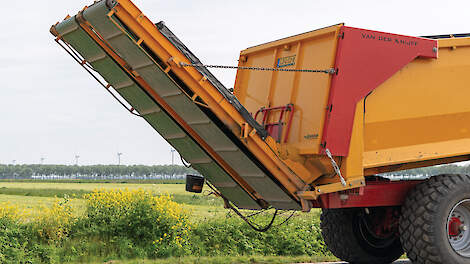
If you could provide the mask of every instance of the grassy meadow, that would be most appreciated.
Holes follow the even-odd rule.
[[[306,214],[299,213],[286,224],[279,225],[289,215],[287,212],[279,217],[274,228],[265,233],[257,233],[232,213],[223,208],[223,202],[212,195],[186,193],[184,184],[160,183],[156,182],[146,183],[104,183],[82,182],[0,181],[0,263],[100,263],[112,261],[112,263],[293,263],[335,260],[327,251],[321,239],[319,227],[319,210]],[[262,214],[254,217],[256,222],[269,223],[270,217]]]
[[[96,190],[135,190],[142,189],[157,194],[167,194],[171,195],[173,200],[181,204],[190,211],[196,217],[211,217],[223,214],[227,212],[223,207],[223,203],[220,199],[213,196],[207,196],[203,194],[193,194],[185,192],[185,184],[179,184],[135,183],[88,183],[58,182],[24,181],[18,182],[4,181],[0,181],[0,203],[8,202],[27,210],[37,211],[42,205],[52,205],[58,198],[69,197],[74,205],[74,208],[77,214],[82,213],[84,209],[84,203],[83,196]]]

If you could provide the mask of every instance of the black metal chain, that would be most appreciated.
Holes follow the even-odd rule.
[[[189,64],[181,62],[180,61],[180,66],[185,67],[206,68],[230,69],[246,70],[267,71],[289,72],[297,72],[312,73],[316,73],[335,74],[336,70],[334,68],[326,69],[293,69],[279,68],[257,67],[234,66],[218,65],[193,64]]]

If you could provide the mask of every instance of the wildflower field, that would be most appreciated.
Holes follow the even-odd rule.
[[[245,223],[223,208],[223,204],[217,197],[185,193],[183,184],[101,184],[84,183],[0,182],[0,263],[100,263],[112,261],[112,263],[285,263],[335,260],[327,251],[322,241],[319,228],[319,211],[299,215],[282,225],[277,225],[266,233],[255,232]],[[269,223],[268,215],[255,216],[257,221]]]

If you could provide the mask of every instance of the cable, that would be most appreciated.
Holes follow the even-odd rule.
[[[272,218],[269,223],[266,226],[262,227],[255,226],[248,218],[262,213],[266,211],[265,210],[254,213],[248,216],[243,215],[232,203],[219,192],[215,189],[215,187],[208,182],[206,182],[208,186],[212,189],[214,193],[224,199],[225,205],[230,209],[231,209],[254,230],[260,232],[265,232],[272,228],[273,227],[277,227],[282,225],[286,223],[294,216],[296,212],[295,211],[286,219],[281,223],[275,226],[273,225],[275,221],[276,217],[280,215],[278,209],[275,209],[275,211]]]
[[[191,166],[192,165],[184,160],[184,159],[180,154],[181,161],[183,165],[187,168],[190,168]]]
[[[72,47],[65,41],[61,39],[59,39],[54,40],[80,65],[102,86],[121,104],[124,108],[132,114],[139,117],[143,117],[139,114],[135,113],[133,108],[129,109],[109,88],[111,87],[106,85],[91,71],[95,71],[91,65],[88,65],[88,62],[78,55]],[[59,41],[61,40],[65,45],[65,46]]]

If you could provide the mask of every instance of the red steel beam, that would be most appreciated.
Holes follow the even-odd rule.
[[[356,189],[340,192],[332,193],[321,195],[319,199],[314,202],[314,207],[318,208],[333,209],[342,208],[365,207],[396,206],[402,205],[406,197],[407,193],[422,181],[397,181],[379,180],[377,181],[368,181],[365,187],[361,187]]]

